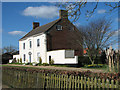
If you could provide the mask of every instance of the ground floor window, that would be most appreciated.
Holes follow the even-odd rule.
[[[24,53],[23,57],[24,63],[26,58],[25,54]]]
[[[65,58],[74,58],[74,50],[65,50]]]

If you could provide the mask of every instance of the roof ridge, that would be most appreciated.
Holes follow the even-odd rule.
[[[39,28],[40,27],[44,26],[55,21],[60,20],[60,18],[58,19],[53,21],[43,25],[36,28],[35,29]]]

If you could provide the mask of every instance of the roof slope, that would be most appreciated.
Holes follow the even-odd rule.
[[[50,29],[48,28],[50,28],[56,23],[62,19],[58,19],[49,23],[36,28],[32,30],[23,37],[19,40],[21,40],[27,37],[29,37],[36,34],[40,33],[45,32],[48,30]]]

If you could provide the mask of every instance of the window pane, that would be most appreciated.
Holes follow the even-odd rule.
[[[24,62],[25,60],[25,53],[24,55]]]
[[[62,26],[61,25],[57,25],[56,29],[57,27],[57,30],[62,30]]]
[[[32,44],[30,40],[30,49],[32,46]]]
[[[65,50],[65,58],[74,58],[74,50]]]
[[[40,42],[39,44],[40,40],[38,38],[37,41],[37,46],[40,46]]]
[[[23,49],[25,49],[25,43],[23,43]]]

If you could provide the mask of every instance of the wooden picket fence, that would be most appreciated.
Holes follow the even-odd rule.
[[[108,80],[97,78],[91,78],[87,77],[86,79],[86,77],[74,76],[63,75],[49,74],[45,74],[43,75],[45,83],[43,83],[43,87],[46,88],[120,88],[118,80],[110,80],[106,79]]]

